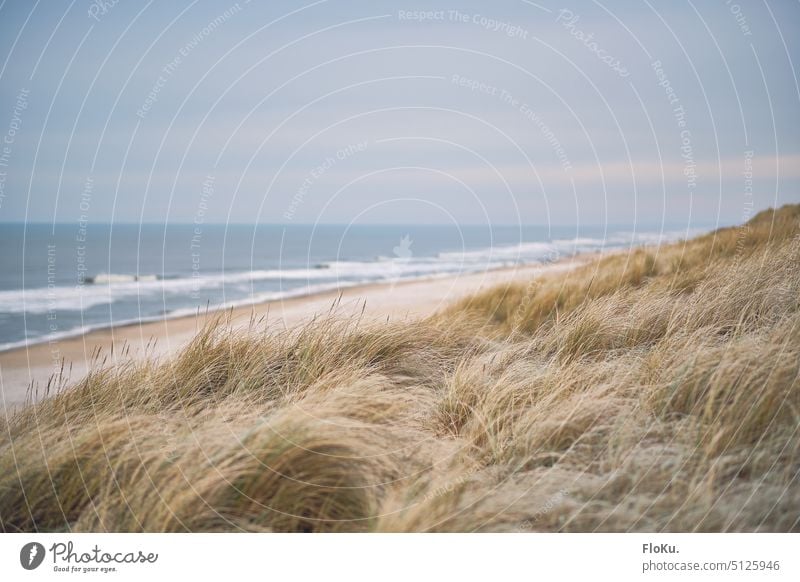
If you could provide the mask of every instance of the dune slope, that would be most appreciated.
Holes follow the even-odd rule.
[[[720,230],[690,241],[603,258],[570,272],[488,290],[426,319],[381,325],[332,316],[292,331],[275,332],[253,324],[249,331],[234,330],[215,320],[178,357],[97,370],[79,384],[20,412],[0,428],[0,525],[8,531],[799,531],[800,515],[800,205],[760,213],[744,226]]]

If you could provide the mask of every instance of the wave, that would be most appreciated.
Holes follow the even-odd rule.
[[[143,281],[154,281],[158,280],[158,275],[139,275],[119,274],[115,274],[99,273],[101,274],[86,278],[86,282],[92,284],[112,284]]]
[[[198,311],[198,306],[188,308],[180,308],[162,314],[115,320],[110,324],[106,322],[80,326],[69,329],[17,341],[0,344],[0,351],[4,351],[62,339],[78,337],[93,331],[159,321],[163,321],[165,317],[171,319],[196,315]],[[337,284],[308,286],[285,292],[267,292],[254,295],[248,298],[235,301],[230,301],[214,305],[208,310],[211,312],[224,311],[229,309],[258,304],[269,301],[299,297],[341,289],[360,284],[355,282],[350,284],[345,283]]]
[[[514,245],[498,246],[468,251],[442,252],[438,256],[443,259],[462,262],[495,261],[524,263],[548,262],[581,253],[605,250],[611,250],[655,244],[654,245],[677,241],[690,235],[693,231],[631,232],[616,232],[604,238],[589,238],[583,237],[568,239],[558,239],[547,242],[526,242]]]
[[[200,306],[181,308],[156,315],[152,315],[116,320],[111,323],[101,323],[90,325],[84,325],[66,330],[46,334],[18,341],[0,344],[0,351],[4,351],[38,344],[56,340],[82,336],[93,331],[116,327],[160,321],[196,315]],[[225,311],[229,309],[261,304],[265,302],[309,296],[330,291],[335,291],[376,281],[349,281],[305,286],[286,291],[278,291],[257,293],[241,299],[222,302],[209,307],[209,312]],[[448,276],[446,272],[423,277],[433,279]]]
[[[0,291],[0,313],[22,313],[41,314],[56,311],[84,311],[93,307],[131,299],[162,296],[166,299],[218,290],[245,292],[253,289],[256,283],[271,281],[285,290],[285,287],[296,288],[302,282],[322,281],[364,283],[388,280],[412,278],[444,272],[452,273],[462,268],[458,263],[436,261],[427,263],[396,260],[392,261],[370,263],[351,261],[331,262],[327,268],[258,270],[254,271],[213,274],[171,278],[104,277],[101,284],[95,276],[93,284],[67,286],[63,285],[58,286]]]
[[[54,312],[84,313],[93,307],[121,302],[138,307],[134,301],[160,299],[164,302],[185,303],[187,307],[112,323],[116,326],[195,314],[199,303],[205,304],[204,296],[221,295],[226,299],[212,304],[212,309],[222,309],[306,295],[363,284],[461,275],[517,265],[540,264],[581,253],[671,242],[689,236],[691,231],[653,232],[636,233],[632,231],[615,233],[603,238],[577,238],[494,246],[480,249],[442,252],[429,257],[379,257],[372,261],[339,260],[302,267],[185,275],[148,274],[144,275],[101,273],[86,279],[88,284],[0,291],[0,313],[15,314],[42,314]],[[107,322],[61,331],[58,338],[74,336],[109,326]],[[18,342],[0,344],[0,351],[49,340],[52,336],[45,335]]]
[[[256,293],[260,283],[273,282],[278,288],[277,293],[284,293],[316,283],[355,284],[418,278],[443,273],[453,275],[516,265],[548,262],[579,253],[641,245],[662,243],[686,236],[686,232],[652,233],[632,233],[616,233],[607,238],[579,238],[495,246],[484,249],[441,252],[432,257],[382,258],[372,261],[333,261],[302,268],[269,269],[209,274],[194,273],[188,276],[114,274],[102,273],[86,279],[89,284],[81,285],[43,287],[0,291],[0,313],[20,313],[41,314],[56,311],[85,311],[94,307],[127,300],[162,297],[166,300],[211,292]]]

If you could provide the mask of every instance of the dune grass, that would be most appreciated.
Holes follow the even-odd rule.
[[[376,324],[331,316],[290,332],[275,332],[255,324],[239,331],[214,320],[181,354],[167,361],[141,361],[95,371],[76,385],[17,413],[0,427],[0,525],[8,531],[799,531],[800,517],[800,205],[760,213],[744,226],[720,230],[686,242],[600,258],[569,272],[485,291],[424,320]]]

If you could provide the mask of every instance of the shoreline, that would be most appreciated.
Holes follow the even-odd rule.
[[[30,390],[34,401],[48,395],[48,383],[53,375],[62,375],[62,382],[56,389],[76,382],[97,365],[117,364],[149,357],[161,358],[175,353],[189,342],[209,318],[227,313],[233,326],[249,322],[253,318],[267,317],[265,324],[283,329],[293,328],[322,313],[328,313],[335,301],[340,300],[335,312],[343,316],[360,314],[371,320],[424,317],[461,298],[500,284],[529,280],[543,274],[570,270],[596,257],[619,251],[576,254],[554,262],[505,267],[457,276],[433,276],[390,282],[372,282],[237,306],[219,307],[185,315],[127,322],[87,331],[74,335],[13,348],[0,352],[0,405],[6,413],[24,404]]]

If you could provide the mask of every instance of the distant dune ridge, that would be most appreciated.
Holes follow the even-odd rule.
[[[132,361],[121,367],[97,370],[73,387],[16,413],[0,430],[0,522],[6,531],[799,531],[800,520],[800,205],[760,213],[744,226],[723,229],[686,242],[599,258],[574,270],[484,291],[425,319],[383,323],[327,317],[287,332],[266,331],[255,321],[248,330],[233,329],[217,318],[176,357],[163,361]]]

